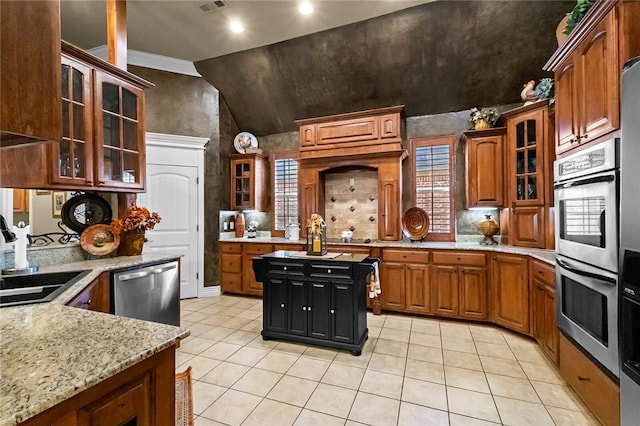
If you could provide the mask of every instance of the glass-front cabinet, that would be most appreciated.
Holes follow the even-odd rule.
[[[534,110],[510,122],[508,132],[510,140],[511,169],[509,186],[511,193],[512,206],[540,205],[544,204],[544,193],[542,189],[543,181],[542,168],[538,166],[543,164],[543,149],[544,143],[543,110]]]
[[[266,169],[266,160],[261,156],[257,154],[235,154],[230,156],[231,180],[231,210],[250,210],[263,211],[266,207],[266,191],[265,187]]]

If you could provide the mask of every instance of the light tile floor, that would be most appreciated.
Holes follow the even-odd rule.
[[[260,335],[262,327],[262,300],[255,298],[223,295],[204,299],[190,299],[181,301],[181,323],[192,332],[182,343],[176,354],[176,372],[192,365],[195,420],[196,426],[221,425],[381,425],[502,425],[524,426],[542,425],[583,426],[599,424],[560,376],[557,369],[545,356],[533,340],[496,326],[398,314],[368,315],[369,338],[360,357],[355,357],[348,352],[275,340],[263,341]]]

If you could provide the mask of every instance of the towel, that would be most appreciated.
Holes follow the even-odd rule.
[[[370,281],[370,285],[369,298],[374,298],[381,293],[380,281],[379,266],[379,262],[372,263],[373,269],[372,276]]]

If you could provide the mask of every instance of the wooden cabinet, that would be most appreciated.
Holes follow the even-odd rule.
[[[58,120],[62,125],[61,137],[48,143],[5,150],[1,159],[0,177],[5,187],[28,188],[111,191],[116,192],[137,192],[145,190],[146,162],[144,131],[144,88],[152,86],[148,82],[98,59],[67,43],[62,42],[62,55],[58,57],[58,71],[61,75],[61,89],[58,96]]]
[[[13,189],[13,213],[29,213],[29,206],[30,194],[29,190],[25,189]]]
[[[508,230],[508,242],[512,245],[539,248],[553,248],[553,222],[548,219],[550,210],[553,205],[553,181],[552,164],[554,157],[551,145],[553,128],[549,116],[547,100],[527,106],[520,107],[503,114],[507,124],[507,147],[506,154],[508,202],[509,209]]]
[[[366,260],[367,255],[355,255],[347,260],[319,260],[304,258],[293,258],[281,255],[285,252],[279,252],[253,260],[255,275],[264,283],[263,323],[264,327],[262,333],[264,339],[276,338],[349,350],[355,355],[360,355],[368,334],[366,323],[366,279],[371,270],[371,262]]]
[[[431,313],[431,294],[429,270],[429,251],[398,250],[392,249],[382,249],[382,262],[380,267],[381,281],[381,305],[383,309],[412,312]]]
[[[231,210],[252,210],[263,211],[267,206],[266,200],[267,192],[265,186],[265,182],[267,170],[265,159],[261,156],[257,154],[233,154],[231,158]]]
[[[107,313],[111,313],[111,299],[110,295],[111,283],[111,277],[109,272],[104,272],[91,283],[66,305],[78,308]]]
[[[231,292],[232,293],[242,293],[242,243],[226,243],[220,242],[221,262],[221,289],[223,293]]]
[[[491,264],[491,275],[492,313],[494,322],[525,334],[530,334],[529,305],[528,259],[522,256],[505,254],[493,254]]]
[[[577,348],[561,334],[559,338],[559,365],[561,375],[576,392],[602,424],[608,426],[620,425],[620,390],[618,385],[614,382],[594,364]]]
[[[529,261],[530,271],[529,281],[530,287],[531,331],[533,336],[548,356],[557,364],[558,362],[558,332],[556,318],[555,285],[555,270],[552,266],[536,260]]]
[[[60,6],[57,0],[33,2],[0,2],[0,38],[2,45],[0,52],[0,127],[0,147],[52,140],[59,141],[61,136],[60,109]]]
[[[273,246],[269,244],[251,243],[243,243],[242,246],[242,269],[243,273],[242,280],[242,293],[245,294],[261,296],[263,294],[262,283],[263,282],[257,281],[252,267],[252,258],[273,252]]]
[[[175,347],[171,346],[99,383],[22,423],[26,426],[47,425],[81,425],[128,424],[166,426],[175,425]]]
[[[467,253],[450,251],[452,252],[433,252],[433,265],[431,266],[432,310],[433,314],[466,318],[485,321],[488,317],[488,297],[486,259],[484,253]]]
[[[506,133],[506,128],[495,128],[486,130],[465,132],[465,160],[466,196],[467,208],[478,207],[504,207],[504,140]]]

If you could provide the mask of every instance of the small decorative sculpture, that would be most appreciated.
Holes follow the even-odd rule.
[[[308,221],[307,228],[307,255],[324,255],[327,253],[326,236],[326,223],[320,214],[314,213]]]
[[[521,98],[524,102],[524,105],[528,105],[539,101],[547,99],[551,96],[551,92],[553,87],[553,80],[550,78],[544,78],[540,80],[537,86],[535,86],[535,81],[531,80],[523,85],[524,87],[521,93]]]
[[[499,243],[492,238],[499,232],[500,227],[497,222],[491,219],[491,215],[486,213],[485,219],[479,222],[478,227],[479,231],[484,235],[484,239],[482,240],[480,244],[485,245],[494,245]]]

